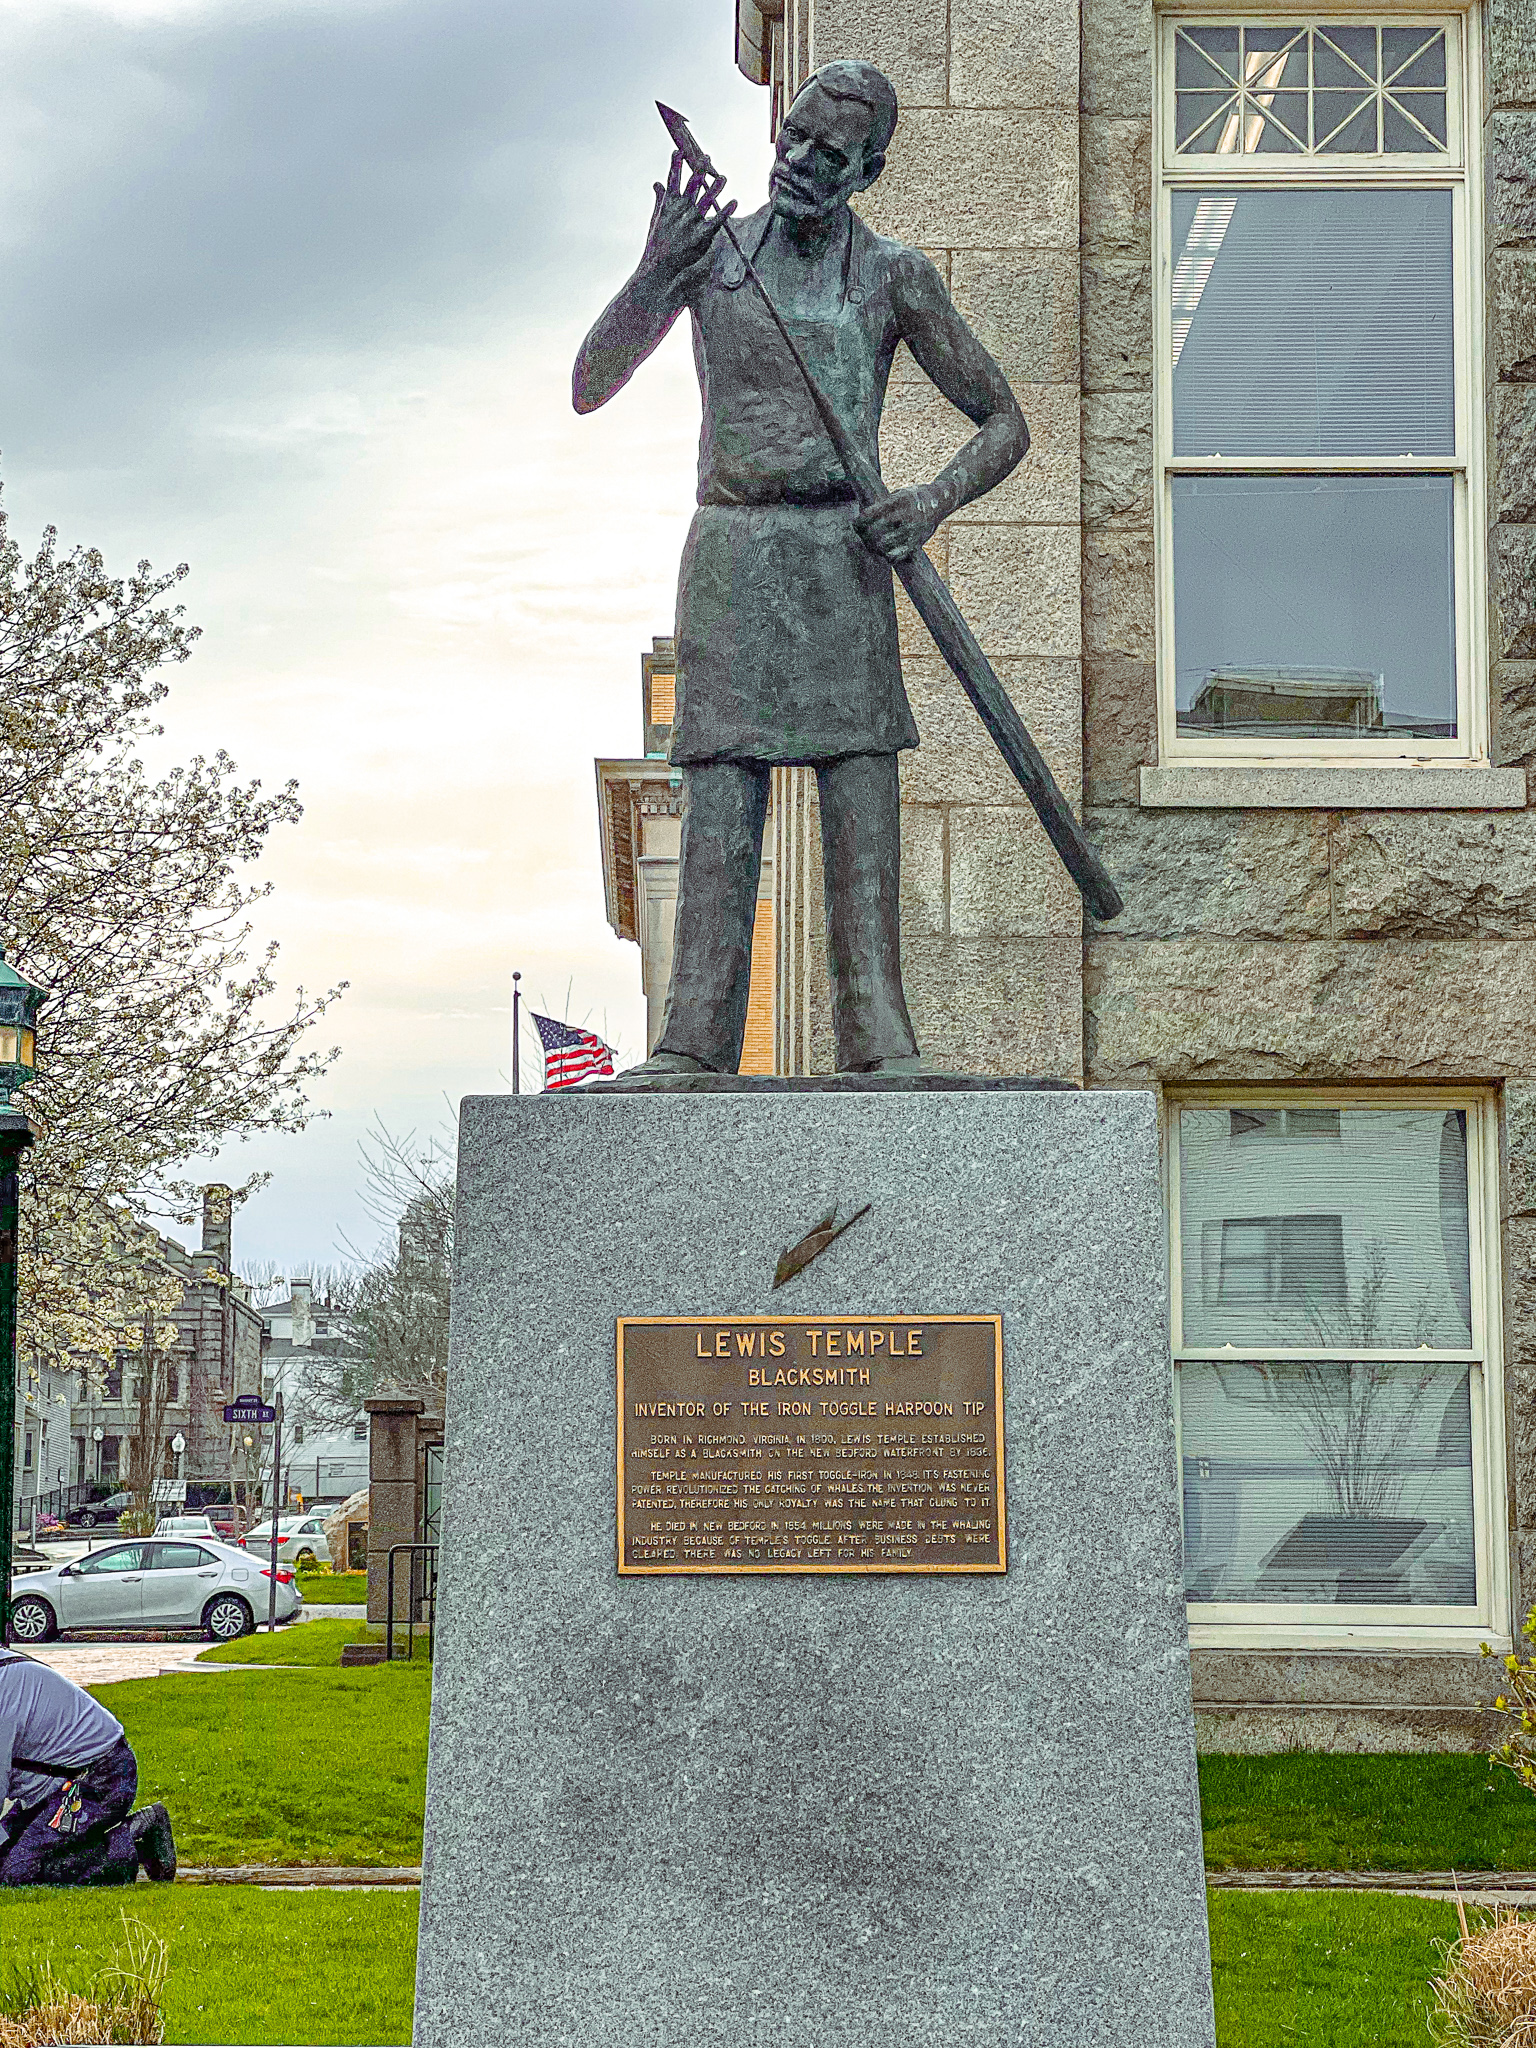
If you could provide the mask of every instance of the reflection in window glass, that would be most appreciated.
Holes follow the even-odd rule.
[[[1447,133],[1445,30],[1422,26],[1233,24],[1178,27],[1175,37],[1175,149],[1180,155],[1304,154],[1325,155],[1434,154],[1445,150]]]
[[[1290,190],[1240,192],[1176,190],[1172,196],[1172,330],[1174,451],[1177,456],[1271,456],[1454,455],[1452,194],[1447,190]]]
[[[1183,732],[1259,738],[1442,739],[1456,734],[1453,485],[1449,476],[1395,477],[1204,475],[1172,478],[1177,727]]]
[[[1468,1350],[1472,1344],[1465,1110],[1349,1108],[1335,1111],[1337,1142],[1281,1113],[1190,1107],[1180,1115],[1180,1227],[1184,1346],[1359,1350]]]
[[[1451,1364],[1186,1362],[1179,1367],[1186,1591],[1191,1602],[1298,1603],[1338,1605],[1471,1606],[1476,1601],[1469,1368]]]

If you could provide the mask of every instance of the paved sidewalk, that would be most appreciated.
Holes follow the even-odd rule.
[[[1536,1907],[1536,1871],[1474,1871],[1362,1872],[1228,1869],[1206,1872],[1209,1888],[1275,1891],[1329,1891],[1374,1892],[1452,1902],[1459,1896],[1467,1905]]]
[[[211,1646],[202,1634],[162,1632],[149,1640],[101,1634],[80,1636],[26,1648],[26,1653],[85,1687],[125,1680],[200,1672],[296,1667],[241,1664],[197,1664],[199,1653]],[[366,1619],[364,1606],[306,1607],[290,1622],[281,1626],[280,1633],[309,1621],[327,1619]]]

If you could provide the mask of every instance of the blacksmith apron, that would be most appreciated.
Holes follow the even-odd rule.
[[[697,510],[682,557],[677,615],[678,705],[670,758],[680,766],[725,758],[777,764],[812,763],[916,747],[919,738],[902,681],[891,568],[861,542],[852,524],[860,509],[797,369],[741,263],[722,236],[717,239],[710,277],[693,310],[694,344],[703,402]],[[834,318],[787,320],[821,387],[861,448],[876,461],[881,409],[899,335],[890,290],[891,264],[916,255],[882,239],[851,215],[839,310]],[[771,222],[767,208],[741,225],[742,245],[755,254]]]

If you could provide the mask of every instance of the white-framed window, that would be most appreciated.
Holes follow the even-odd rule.
[[[1193,1644],[1472,1647],[1510,1635],[1499,1311],[1496,1099],[1484,1090],[1258,1092],[1252,1088],[1169,1098],[1168,1158],[1174,1379],[1182,1491],[1186,1593]]]
[[[1163,15],[1160,26],[1155,437],[1160,757],[1165,762],[1375,762],[1487,760],[1481,447],[1480,190],[1476,172],[1475,16],[1396,13]]]

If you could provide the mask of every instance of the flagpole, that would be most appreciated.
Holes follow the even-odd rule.
[[[520,1093],[520,971],[514,971],[513,979],[512,1026],[512,1084],[514,1094]]]

